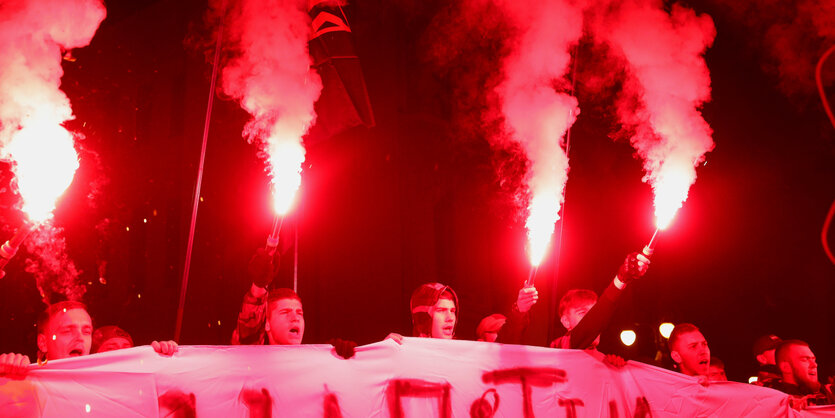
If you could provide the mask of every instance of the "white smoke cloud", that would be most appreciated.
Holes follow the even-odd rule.
[[[622,65],[601,69],[606,75],[585,73],[603,80],[612,80],[611,73],[618,73],[623,82],[618,110],[619,121],[635,132],[631,142],[645,163],[645,180],[652,185],[657,196],[656,202],[662,212],[674,212],[684,199],[695,178],[695,166],[713,146],[710,129],[698,110],[710,97],[710,78],[703,56],[716,34],[711,19],[676,4],[667,13],[662,2],[654,0],[519,1],[503,0],[468,0],[463,6],[450,8],[450,16],[442,15],[441,24],[435,24],[445,36],[435,38],[432,46],[436,60],[449,73],[457,62],[450,52],[465,46],[471,51],[485,51],[479,40],[487,39],[484,27],[507,31],[507,36],[489,52],[501,51],[502,57],[497,76],[501,80],[495,89],[497,104],[487,100],[493,107],[483,115],[488,124],[499,114],[506,132],[489,134],[490,143],[497,149],[514,149],[506,146],[509,141],[520,145],[530,163],[527,177],[529,248],[532,261],[536,262],[545,251],[562,203],[569,165],[563,140],[579,112],[577,99],[573,97],[567,80],[572,46],[582,41],[608,45],[608,49]],[[474,85],[464,75],[458,75],[457,85]],[[480,57],[472,57],[471,62],[484,62]],[[491,13],[491,8],[499,9],[499,13]],[[482,33],[471,37],[467,32]]]
[[[3,18],[0,22],[0,90],[0,157],[4,147],[9,143],[14,133],[22,127],[29,118],[36,118],[59,124],[73,118],[69,101],[65,94],[60,90],[62,51],[87,45],[105,16],[105,10],[100,0],[17,0],[3,2],[0,6],[0,14]]]
[[[713,149],[712,131],[698,109],[710,98],[710,76],[703,54],[715,38],[715,29],[711,18],[694,12],[679,5],[674,5],[669,13],[665,12],[660,1],[650,0],[629,0],[605,9],[606,13],[597,17],[592,25],[594,36],[606,44],[624,60],[627,72],[622,93],[632,99],[619,101],[618,115],[621,121],[636,130],[630,142],[644,162],[645,181],[652,185],[655,195],[656,214],[659,226],[666,226],[686,198],[690,187],[696,180],[695,166],[704,160],[704,154]],[[638,103],[637,108],[626,103]]]
[[[10,161],[16,176],[15,180],[22,198],[22,208],[33,222],[44,222],[50,217],[57,198],[69,186],[78,167],[78,156],[73,146],[73,136],[62,125],[73,117],[69,99],[59,88],[63,71],[61,65],[63,51],[85,46],[89,43],[106,13],[101,0],[13,0],[0,3],[0,111],[0,158]],[[54,293],[63,293],[66,298],[79,299],[85,290],[77,281],[78,272],[68,256],[60,229],[47,222],[30,235],[26,245],[34,257],[27,260],[26,271],[34,274],[47,304]]]
[[[545,253],[558,217],[569,167],[568,157],[563,147],[566,133],[578,114],[577,99],[565,92],[568,83],[565,79],[571,61],[570,48],[577,43],[582,33],[582,10],[575,7],[570,2],[559,0],[540,0],[518,1],[507,0],[500,3],[515,36],[509,43],[509,54],[503,59],[502,74],[504,80],[496,89],[501,102],[501,108],[509,139],[520,143],[531,163],[528,175],[528,184],[532,198],[528,207],[529,213],[527,222],[530,256],[533,263],[538,265]]]
[[[314,104],[322,88],[321,80],[312,67],[307,48],[307,42],[311,29],[305,0],[284,1],[274,0],[244,0],[236,2],[227,12],[224,22],[229,42],[223,47],[234,52],[234,56],[224,67],[222,77],[222,90],[237,100],[253,116],[244,129],[248,140],[262,145],[262,156],[267,160],[268,168],[273,180],[277,207],[289,204],[301,180],[300,171],[304,156],[302,138],[315,119]],[[223,0],[216,0],[214,6],[216,11],[220,11]]]

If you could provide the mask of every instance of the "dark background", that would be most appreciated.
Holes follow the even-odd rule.
[[[508,309],[528,272],[524,226],[494,168],[498,157],[484,139],[461,138],[456,127],[449,82],[424,60],[422,34],[443,2],[414,4],[358,0],[346,8],[378,125],[374,128],[355,127],[332,137],[309,137],[299,202],[285,223],[281,240],[290,247],[298,230],[298,279],[307,324],[305,343],[320,343],[336,336],[370,344],[391,332],[410,333],[408,298],[419,283],[438,280],[455,288],[461,301],[458,337],[471,340],[482,316]],[[763,53],[755,49],[757,35],[712,1],[693,1],[688,6],[713,16],[719,34],[706,56],[712,77],[713,99],[703,110],[717,144],[672,226],[663,233],[647,276],[629,288],[602,342],[602,350],[641,360],[655,356],[658,324],[663,320],[695,323],[705,332],[713,354],[726,361],[729,378],[742,381],[755,372],[750,348],[755,338],[766,333],[807,340],[823,363],[835,362],[834,269],[821,247],[821,228],[835,193],[835,134],[812,91],[783,95],[776,74],[762,70]],[[54,215],[88,290],[85,299],[97,325],[117,324],[131,333],[138,344],[173,338],[211,71],[211,34],[204,23],[205,1],[143,1],[106,1],[108,15],[88,47],[73,52],[76,61],[64,61],[63,89],[71,99],[77,119],[68,125],[80,134],[81,167]],[[557,299],[569,288],[584,287],[600,292],[612,278],[625,254],[642,248],[653,232],[652,195],[628,143],[609,138],[618,127],[605,100],[585,92],[579,79],[576,93],[583,111],[571,131],[570,171],[562,220],[558,222],[554,246],[536,276],[541,302],[534,308],[528,343],[542,345],[564,332],[554,315]],[[248,116],[234,101],[219,98],[212,115],[181,344],[225,344],[229,340],[242,297],[249,286],[245,267],[253,251],[264,243],[272,223],[268,181],[255,149],[240,137]],[[35,317],[43,307],[31,276],[23,272],[24,252],[13,260],[0,284],[0,352],[22,352],[34,357]],[[2,239],[12,234],[21,216],[7,206],[3,207]],[[292,286],[293,247],[283,258],[278,285]],[[584,63],[594,61],[595,50],[583,44],[574,52],[580,78]],[[616,336],[625,327],[638,330],[638,343],[627,350]]]

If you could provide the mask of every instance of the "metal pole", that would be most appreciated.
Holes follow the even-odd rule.
[[[181,334],[185,302],[192,254],[195,229],[200,197],[209,130],[210,126],[210,121],[214,98],[224,26],[222,17],[221,16],[218,32],[212,72],[206,116],[205,118],[201,152],[199,162],[197,179],[194,194],[193,207],[190,224],[187,247],[179,299],[175,330],[174,340],[179,343]],[[225,3],[223,10],[225,13]]]

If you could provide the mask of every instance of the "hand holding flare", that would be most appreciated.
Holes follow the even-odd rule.
[[[24,224],[11,239],[0,246],[0,280],[5,276],[5,272],[3,269],[10,260],[16,253],[22,243],[31,232],[32,230],[32,226],[28,224]]]

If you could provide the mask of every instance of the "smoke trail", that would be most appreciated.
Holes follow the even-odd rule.
[[[455,95],[464,114],[461,119],[467,128],[483,132],[497,155],[507,160],[494,162],[501,184],[515,185],[519,166],[514,158],[520,152],[528,162],[523,190],[515,190],[514,200],[525,201],[527,210],[528,250],[532,264],[538,265],[544,256],[558,218],[568,171],[568,158],[563,147],[566,133],[579,112],[577,100],[569,94],[570,84],[565,78],[571,60],[570,49],[582,35],[582,8],[574,2],[559,0],[469,0],[452,6],[434,20],[431,29],[437,33],[431,36],[431,59],[454,80]],[[469,120],[467,113],[481,112],[481,126],[476,128]],[[493,90],[488,94],[480,93],[485,87]]]
[[[528,219],[529,254],[533,265],[538,265],[545,253],[558,218],[568,171],[568,158],[563,147],[565,134],[573,123],[579,110],[576,98],[566,93],[570,84],[564,79],[571,59],[570,47],[578,42],[582,32],[582,10],[567,1],[556,0],[544,1],[540,0],[518,1],[507,0],[501,4],[509,22],[516,32],[515,39],[511,40],[509,53],[503,60],[503,82],[496,88],[509,137],[521,144],[530,161],[528,185],[531,194]]]
[[[629,0],[605,9],[607,14],[597,16],[591,24],[595,38],[606,43],[625,60],[627,74],[618,108],[618,116],[623,123],[634,128],[635,133],[630,142],[644,161],[645,180],[654,188],[657,225],[664,228],[687,197],[688,192],[696,177],[695,166],[704,160],[704,154],[713,148],[712,131],[698,110],[710,98],[710,76],[702,54],[713,42],[715,31],[711,18],[675,4],[669,13],[663,11],[661,2],[653,0]]]
[[[225,24],[228,32],[226,48],[234,51],[234,57],[226,63],[222,76],[222,88],[225,93],[238,100],[243,108],[253,116],[244,129],[244,133],[250,142],[261,145],[260,156],[266,160],[273,183],[276,211],[282,213],[288,209],[301,182],[300,172],[305,153],[301,139],[315,119],[314,104],[322,88],[320,77],[312,70],[307,48],[307,42],[311,29],[306,0],[240,0],[227,10]],[[224,0],[214,0],[215,13],[222,13]]]
[[[106,13],[101,0],[13,0],[0,3],[0,129],[0,158],[9,161],[15,176],[14,181],[21,198],[21,208],[31,222],[42,223],[50,219],[57,199],[71,183],[78,164],[78,156],[74,147],[72,134],[63,127],[64,123],[73,118],[69,100],[60,89],[62,53],[73,48],[83,47],[89,43]],[[34,253],[35,260],[27,260],[26,271],[35,274],[42,294],[48,304],[53,293],[64,293],[67,298],[79,299],[85,290],[77,282],[78,273],[72,261],[68,259],[64,242],[59,230],[47,222],[34,232],[26,246]]]
[[[68,98],[59,88],[62,74],[61,61],[62,51],[87,45],[105,14],[104,8],[99,0],[54,1],[6,1],[0,8],[4,19],[0,24],[0,64],[4,70],[0,72],[0,158],[11,160],[22,202],[22,208],[33,222],[39,222],[49,217],[57,198],[68,187],[78,166],[78,157],[73,146],[73,136],[61,125],[73,117]]]
[[[744,25],[752,47],[758,51],[765,71],[779,78],[779,87],[782,92],[790,96],[813,93],[815,89],[814,75],[814,66],[821,55],[835,40],[835,3],[830,0],[798,0],[794,1],[774,0],[738,0],[729,2],[713,0],[718,9],[727,14],[730,19]]]
[[[78,280],[79,273],[73,261],[67,256],[66,243],[62,235],[63,229],[55,227],[50,220],[38,226],[29,237],[25,245],[31,256],[25,260],[25,271],[33,275],[36,280],[36,284],[44,303],[48,305],[64,299],[69,300],[80,300],[87,290]]]

